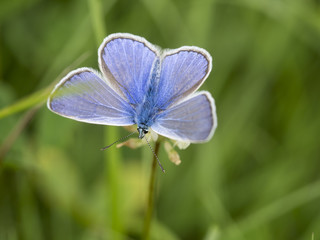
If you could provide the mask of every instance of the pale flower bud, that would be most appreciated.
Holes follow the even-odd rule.
[[[176,145],[179,149],[183,149],[182,150],[187,148],[190,144],[190,142],[188,141],[175,141],[174,144],[174,148]]]
[[[171,162],[172,162],[177,165],[179,165],[181,162],[179,154],[177,153],[169,142],[165,141],[164,144],[165,151],[166,151]]]

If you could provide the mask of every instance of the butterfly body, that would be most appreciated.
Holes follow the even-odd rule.
[[[142,129],[148,131],[148,128],[151,127],[161,110],[157,104],[157,98],[156,100],[158,86],[160,77],[160,60],[156,59],[151,70],[150,76],[146,82],[147,86],[146,88],[145,95],[142,99],[143,99],[142,102],[138,103],[135,107],[136,111],[135,116],[135,124],[137,124],[138,128],[138,129]],[[139,132],[139,138],[143,138],[144,135]]]
[[[153,45],[143,38],[131,34],[117,33],[108,36],[103,42],[98,50],[100,70],[102,74],[90,68],[82,68],[72,71],[58,83],[48,99],[48,108],[59,115],[79,121],[90,123],[107,125],[122,126],[137,124],[139,138],[143,138],[150,128],[157,133],[175,140],[186,141],[195,143],[208,141],[212,137],[217,125],[217,121],[214,101],[209,92],[204,91],[196,92],[208,76],[211,70],[211,55],[203,49],[196,47],[183,47],[171,50],[163,50]]]

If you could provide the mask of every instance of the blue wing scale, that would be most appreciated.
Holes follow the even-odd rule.
[[[48,100],[48,108],[52,111],[65,117],[80,121],[97,124],[114,125],[130,125],[134,124],[134,109],[111,88],[107,84],[94,70],[87,68],[80,68],[68,74],[56,87],[51,94]]]
[[[217,120],[214,101],[209,92],[196,92],[209,75],[212,67],[212,60],[210,55],[206,50],[196,47],[182,47],[177,49],[161,51],[158,47],[154,46],[145,39],[131,34],[123,33],[118,33],[107,36],[99,48],[98,53],[99,66],[103,76],[89,68],[81,68],[71,72],[64,78],[60,82],[55,88],[48,99],[47,105],[50,110],[65,117],[84,122],[97,124],[123,126],[137,124],[139,130],[151,128],[159,134],[177,140],[196,143],[208,141],[212,136],[217,125]]]
[[[209,92],[204,91],[197,93],[192,95],[184,101],[168,109],[161,113],[155,122],[151,127],[155,132],[166,137],[180,141],[184,141],[191,142],[195,143],[208,141],[212,136],[217,126],[217,120],[214,101]]]

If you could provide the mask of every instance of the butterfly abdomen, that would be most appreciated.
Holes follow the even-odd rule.
[[[148,86],[144,97],[142,102],[138,105],[136,113],[136,120],[138,127],[140,127],[144,126],[148,128],[153,124],[159,111],[158,107],[157,106],[157,97],[158,87],[160,75],[160,59],[158,58],[157,57],[153,64],[152,70],[151,70],[149,78],[147,82]]]

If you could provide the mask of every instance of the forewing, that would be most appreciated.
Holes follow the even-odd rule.
[[[211,71],[212,63],[212,59],[210,55],[206,50],[196,47],[182,47],[178,49],[170,50],[165,51],[162,57],[161,71],[157,103],[159,108],[164,109],[179,102],[189,95],[197,90],[205,80]]]
[[[153,45],[143,38],[131,34],[123,33],[116,33],[108,36],[101,45],[98,52],[100,68],[113,88],[124,97],[132,104],[141,103],[146,92],[147,84],[153,65],[159,54],[159,50]]]
[[[204,91],[196,93],[184,101],[162,112],[151,127],[156,133],[175,140],[191,142],[195,143],[209,141],[211,138],[217,126],[217,120],[214,101],[209,92]]]
[[[62,116],[84,122],[98,124],[122,126],[134,124],[133,119],[133,108],[115,92],[94,70],[87,68],[80,68],[70,73],[58,83],[48,99],[47,105],[50,110]]]

